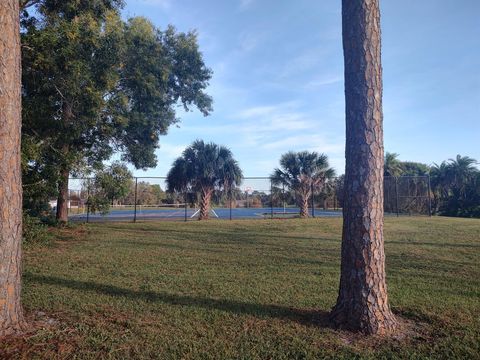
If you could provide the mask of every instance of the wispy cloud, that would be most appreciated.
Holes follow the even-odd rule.
[[[255,0],[240,0],[240,9],[243,10],[244,10],[250,7],[251,5]]]
[[[306,90],[310,90],[321,87],[340,83],[343,81],[343,76],[333,74],[331,75],[323,76],[313,80],[305,84],[304,87]]]
[[[327,139],[325,135],[309,134],[305,134],[301,135],[297,135],[291,136],[264,144],[263,148],[272,150],[273,149],[284,149],[284,151],[301,149],[305,150],[322,152],[329,153],[337,153],[343,151],[344,146],[343,141],[334,141],[337,139]]]
[[[263,105],[251,107],[240,111],[235,117],[243,121],[247,121],[252,129],[257,133],[264,132],[270,133],[281,132],[292,130],[302,130],[310,128],[313,126],[313,121],[308,115],[298,110],[300,104],[297,102],[286,102],[273,105]]]

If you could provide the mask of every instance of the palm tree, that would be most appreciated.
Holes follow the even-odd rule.
[[[209,215],[211,198],[214,191],[219,190],[230,191],[241,183],[243,175],[237,161],[233,158],[233,154],[228,148],[212,143],[206,143],[202,140],[196,140],[188,147],[183,151],[183,155],[175,160],[167,176],[167,191],[172,192],[192,192],[199,193],[201,197],[201,203],[199,216],[199,220],[208,219]]]
[[[386,152],[385,156],[384,165],[384,175],[387,176],[397,177],[401,175],[402,171],[402,167],[401,163],[398,159],[399,154],[395,153]]]
[[[475,159],[465,156],[457,155],[455,159],[449,159],[448,167],[449,171],[450,179],[452,187],[458,190],[460,194],[465,194],[465,188],[471,179],[479,171],[476,167],[477,162]]]
[[[458,213],[466,200],[472,197],[467,193],[471,192],[472,184],[475,180],[479,171],[476,166],[477,162],[476,160],[467,156],[457,155],[455,159],[450,159],[447,161],[443,161],[440,165],[434,164],[430,171],[433,196],[434,200],[434,210],[440,210],[445,215],[454,215]]]
[[[335,177],[335,170],[329,167],[327,155],[314,152],[302,151],[304,152],[288,152],[282,155],[280,162],[281,169],[277,168],[270,177],[273,185],[284,185],[295,193],[296,198],[300,211],[300,217],[308,217],[308,201],[312,194],[312,190],[321,190],[327,180]]]
[[[389,306],[386,282],[383,225],[384,220],[383,195],[384,162],[383,139],[382,84],[380,11],[379,0],[342,0],[342,20],[344,60],[346,116],[346,147],[345,194],[343,210],[343,223],[340,284],[337,302],[331,313],[331,320],[339,327],[361,331],[367,334],[385,334],[394,330],[398,324]]]

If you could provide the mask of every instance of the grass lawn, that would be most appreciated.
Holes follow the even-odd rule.
[[[394,312],[417,325],[416,335],[404,339],[364,337],[328,328],[326,314],[335,302],[339,280],[341,223],[339,218],[246,221],[166,222],[92,224],[56,232],[57,241],[50,247],[27,248],[25,252],[23,302],[30,320],[53,319],[59,322],[22,339],[10,338],[0,344],[0,357],[11,356],[30,358],[108,358],[215,359],[238,358],[244,359],[383,358],[480,359],[480,220],[439,218],[392,217],[386,219],[385,229],[389,296]]]

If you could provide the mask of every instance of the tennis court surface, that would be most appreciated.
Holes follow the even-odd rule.
[[[171,208],[153,208],[137,207],[136,212],[134,208],[122,209],[114,209],[106,214],[89,214],[85,213],[79,214],[72,214],[69,218],[74,221],[114,221],[153,220],[196,220],[198,217],[198,209],[181,207]],[[220,219],[257,219],[280,218],[293,218],[299,215],[299,208],[269,208],[213,208],[210,212],[210,217]],[[342,215],[341,211],[317,209],[309,209],[310,216],[321,217],[337,217]]]

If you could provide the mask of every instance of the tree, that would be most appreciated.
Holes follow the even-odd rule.
[[[343,211],[343,226],[341,260],[341,273],[339,291],[337,302],[331,313],[331,319],[337,326],[369,334],[385,334],[394,330],[397,322],[389,306],[386,285],[384,243],[383,234],[383,177],[384,167],[382,97],[382,79],[379,0],[342,0],[343,42],[345,70],[346,124],[346,154],[345,195]]]
[[[21,130],[21,82],[19,20],[19,5],[18,0],[1,0],[0,7],[1,30],[0,35],[0,210],[0,336],[22,331],[24,327],[24,318],[20,300],[21,288],[21,267],[22,217],[21,162],[20,148]]]
[[[211,198],[214,190],[221,190],[228,191],[241,184],[242,178],[242,172],[232,153],[228,148],[212,143],[206,143],[201,140],[196,140],[188,147],[183,152],[182,156],[175,160],[167,176],[167,191],[184,193],[189,192],[201,193],[199,220],[208,219],[209,215]]]
[[[297,203],[300,208],[300,217],[308,217],[308,202],[313,190],[321,191],[327,180],[333,178],[335,175],[334,169],[329,167],[328,159],[325,154],[319,154],[315,152],[301,151],[303,152],[288,152],[282,155],[280,162],[280,168],[276,168],[270,178],[274,186],[283,185],[295,193]]]
[[[402,173],[400,174],[403,176],[427,176],[429,173],[430,169],[428,165],[422,163],[409,161],[402,161],[401,164]]]
[[[402,168],[401,163],[398,159],[399,154],[395,153],[392,153],[386,152],[385,156],[384,165],[384,176],[389,176],[396,177],[400,176],[402,172]]]
[[[104,170],[98,171],[95,176],[94,182],[96,187],[101,191],[103,197],[107,199],[113,204],[114,200],[117,200],[126,196],[133,183],[132,178],[132,174],[125,164],[114,162]]]
[[[35,16],[25,19],[22,40],[24,44],[23,61],[24,126],[25,136],[48,144],[49,157],[41,157],[57,170],[56,179],[58,188],[57,220],[67,221],[68,174],[87,167],[97,167],[115,152],[122,152],[122,160],[132,163],[137,169],[156,166],[155,151],[158,147],[160,135],[165,135],[170,125],[178,121],[175,110],[179,103],[188,111],[194,105],[206,116],[211,110],[211,98],[204,93],[212,72],[205,65],[197,44],[196,33],[179,33],[171,26],[164,31],[160,31],[144,18],[133,18],[124,23],[120,16],[120,1],[109,0],[87,1],[67,1],[43,0],[37,4]]]
[[[480,172],[475,165],[478,164],[476,160],[467,156],[457,155],[456,159],[451,159],[444,161],[439,165],[435,164],[431,169],[430,173],[433,197],[434,209],[443,215],[451,216],[474,217],[480,217]]]
[[[118,200],[127,196],[133,184],[132,178],[132,174],[125,164],[118,162],[114,162],[105,169],[97,171],[91,185],[89,181],[86,185],[89,189],[88,203],[90,211],[94,212],[108,213],[110,209],[110,204],[113,205],[115,200]]]

